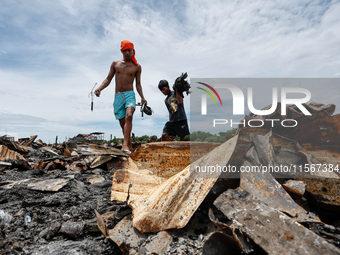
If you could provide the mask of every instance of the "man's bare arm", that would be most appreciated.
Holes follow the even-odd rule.
[[[180,96],[180,92],[179,94],[177,90],[176,93],[177,104],[183,104],[183,99],[181,95]]]
[[[141,102],[147,104],[147,102],[145,98],[144,97],[141,84],[140,80],[141,74],[141,67],[142,66],[138,65],[138,69],[136,75],[136,89],[141,98]]]
[[[100,95],[101,91],[107,87],[111,82],[115,74],[115,69],[116,61],[114,61],[111,65],[109,73],[107,77],[102,83],[95,91],[95,94],[98,98]]]

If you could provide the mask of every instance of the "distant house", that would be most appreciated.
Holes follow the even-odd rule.
[[[15,141],[14,138],[15,137],[10,137],[6,135],[5,135],[1,137],[1,139],[13,142]]]
[[[102,132],[92,132],[94,133],[90,133],[91,137],[93,137],[93,140],[102,141],[104,140],[104,133]]]
[[[68,140],[69,147],[70,145],[71,144],[76,144],[77,142],[88,143],[96,143],[100,142],[104,140],[104,133],[102,132],[92,132],[94,133],[86,134],[79,134],[76,136]],[[71,147],[74,146],[76,145],[71,145]]]

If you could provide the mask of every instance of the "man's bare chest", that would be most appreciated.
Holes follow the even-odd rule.
[[[135,75],[137,71],[137,67],[132,64],[117,63],[117,65],[115,67],[117,73],[128,75],[134,76]]]

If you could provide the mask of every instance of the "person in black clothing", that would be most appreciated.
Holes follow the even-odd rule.
[[[185,141],[185,136],[190,134],[188,126],[186,114],[184,109],[183,100],[183,93],[179,93],[178,91],[171,91],[168,82],[165,80],[160,80],[158,87],[163,94],[167,96],[164,102],[169,112],[169,121],[165,125],[163,131],[162,137],[161,141],[166,141],[169,135],[174,136],[178,135],[181,141]]]

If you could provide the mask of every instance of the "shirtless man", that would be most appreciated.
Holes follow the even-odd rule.
[[[106,88],[111,82],[113,77],[115,76],[115,97],[113,106],[116,119],[118,119],[124,136],[124,143],[121,149],[128,154],[130,154],[132,150],[131,136],[132,124],[132,118],[135,111],[135,103],[136,105],[135,95],[133,89],[133,83],[136,78],[136,89],[141,98],[141,102],[147,104],[147,102],[144,97],[140,80],[141,74],[141,66],[137,62],[135,58],[134,44],[127,40],[121,41],[121,51],[123,55],[123,59],[114,61],[111,65],[109,73],[107,77],[95,91],[95,95],[99,97],[102,90]]]

